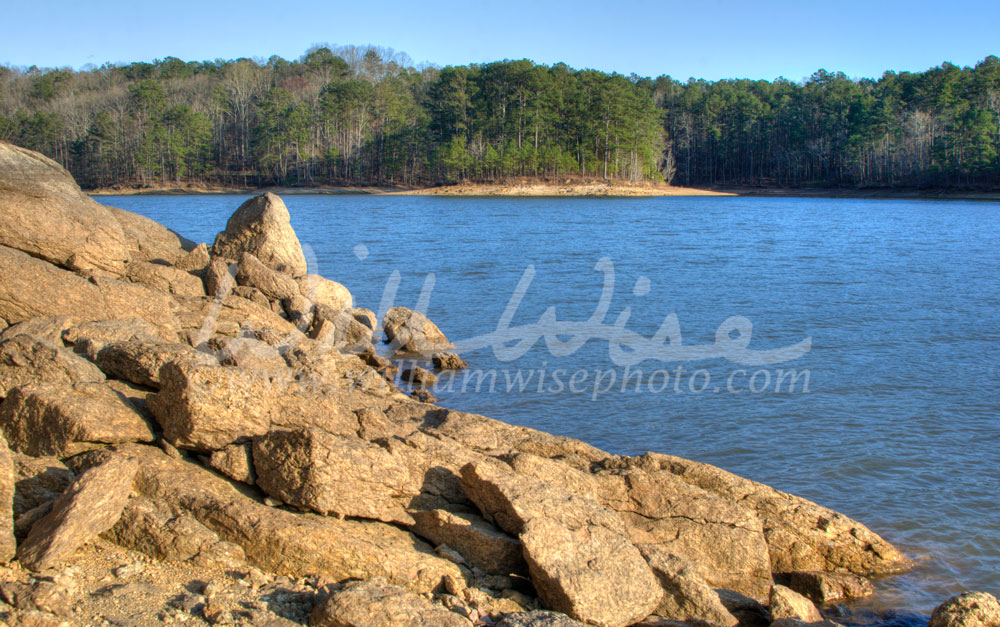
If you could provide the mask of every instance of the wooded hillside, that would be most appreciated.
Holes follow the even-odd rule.
[[[456,67],[414,67],[406,56],[380,47],[316,47],[295,62],[282,59],[187,62],[170,57],[158,62],[73,70],[0,67],[0,138],[42,152],[60,162],[86,187],[197,182],[242,186],[303,184],[416,185],[466,180],[493,181],[519,176],[664,180],[682,185],[1000,187],[1000,59],[992,55],[971,69],[947,64],[921,73],[887,72],[879,79],[855,79],[821,70],[804,82],[735,80],[678,82],[667,75],[652,79],[515,60]]]

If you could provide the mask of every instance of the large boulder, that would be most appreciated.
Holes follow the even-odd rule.
[[[112,527],[117,522],[130,495],[132,483],[138,467],[136,460],[122,455],[115,455],[103,463],[82,474],[67,491],[54,502],[49,513],[34,524],[26,540],[18,547],[17,556],[22,566],[37,571],[54,567],[73,554],[78,548]]]
[[[734,627],[740,622],[725,606],[716,591],[707,583],[696,565],[671,554],[660,545],[637,545],[640,551],[657,577],[664,591],[664,595],[654,613],[661,618],[703,625],[714,625],[724,627]]]
[[[129,251],[121,225],[112,211],[83,194],[69,173],[57,163],[40,154],[0,141],[0,243],[61,267],[76,271],[103,271],[119,276],[123,275],[125,262],[129,259]]]
[[[241,545],[249,563],[263,570],[289,576],[323,575],[335,581],[380,577],[418,593],[430,592],[441,586],[446,576],[462,582],[462,575],[456,565],[435,555],[432,548],[411,534],[394,526],[379,522],[343,520],[311,514],[299,514],[267,506],[242,493],[231,483],[196,465],[171,457],[154,447],[128,444],[122,451],[139,459],[139,469],[134,486],[136,494],[170,507],[174,514],[191,516],[216,533],[221,539]]]
[[[254,439],[253,456],[258,485],[268,494],[285,502],[320,513],[364,518],[411,525],[413,521],[406,509],[413,497],[420,493],[422,477],[413,472],[407,456],[397,454],[353,436],[334,435],[317,429],[288,431],[275,431]]]
[[[743,478],[713,466],[668,455],[648,454],[643,457],[642,465],[671,473],[681,480],[755,513],[761,521],[770,556],[772,570],[776,574],[817,571],[841,571],[863,576],[898,573],[907,569],[911,563],[900,551],[862,524],[834,511],[807,500]]]
[[[131,339],[123,342],[114,342],[106,345],[97,352],[95,359],[97,366],[107,375],[139,385],[155,388],[160,388],[160,370],[165,364],[185,357],[195,359],[200,355],[187,345],[176,343],[149,342],[136,339]]]
[[[140,285],[99,277],[89,280],[20,251],[0,245],[0,274],[6,278],[0,283],[0,317],[13,324],[37,317],[72,316],[82,320],[95,320],[141,318],[155,325],[167,339],[176,338],[176,324],[172,317],[173,301],[169,295],[154,291]]]
[[[59,345],[55,345],[39,338],[23,334],[0,343],[0,398],[5,398],[12,388],[23,385],[39,383],[99,383],[105,381],[105,376],[94,364]]]
[[[166,227],[146,217],[114,207],[106,207],[115,217],[121,226],[125,237],[125,241],[131,260],[172,264],[184,257],[187,251],[193,247],[194,243],[180,236]]]
[[[307,274],[307,264],[299,241],[290,224],[290,215],[281,198],[269,192],[245,201],[230,218],[224,231],[217,236],[213,248],[214,255],[228,259],[239,260],[244,253],[250,253],[271,269],[290,272],[294,277]]]
[[[368,581],[352,582],[322,600],[314,609],[309,622],[312,627],[396,627],[402,625],[431,625],[443,627],[470,627],[472,622],[398,585],[389,584],[381,578]]]
[[[641,554],[628,538],[625,523],[615,514],[594,501],[568,492],[560,486],[546,483],[533,477],[518,475],[506,464],[488,460],[462,467],[462,487],[486,518],[510,533],[518,535],[533,583],[545,607],[562,612],[577,620],[598,625],[629,625],[651,614],[663,596],[662,588]]]
[[[438,327],[422,313],[403,307],[391,307],[383,318],[382,323],[383,329],[387,338],[394,349],[405,352],[433,354],[453,347],[451,343]]]
[[[1000,604],[995,596],[982,592],[966,592],[949,599],[934,609],[929,622],[929,627],[995,627],[1000,624]]]
[[[94,383],[64,384],[30,385],[14,388],[0,406],[0,426],[11,448],[32,456],[49,455],[64,457],[105,445],[126,442],[151,442],[154,438],[150,426],[134,406],[120,394],[107,385]]]

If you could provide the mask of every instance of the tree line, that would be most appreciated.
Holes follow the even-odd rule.
[[[923,72],[886,72],[880,79],[855,79],[821,70],[804,81],[699,80],[677,81],[665,75],[654,79],[518,60],[453,67],[414,66],[406,55],[379,47],[316,46],[294,62],[279,58],[187,62],[171,57],[151,63],[86,67],[80,70],[0,67],[0,138],[44,153],[67,167],[84,187],[151,186],[199,182],[232,186],[297,185],[421,185],[461,181],[500,181],[516,177],[589,178],[668,182],[693,186],[875,186],[1000,187],[1000,59],[992,55],[969,69],[946,63]]]

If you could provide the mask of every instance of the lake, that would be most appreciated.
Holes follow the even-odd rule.
[[[456,343],[464,342],[473,377],[459,376],[436,391],[442,405],[581,439],[616,454],[634,454],[652,450],[703,461],[818,502],[858,519],[917,559],[914,572],[881,582],[871,606],[925,612],[964,588],[1000,593],[1000,353],[1000,202],[764,198],[488,198],[292,195],[284,197],[313,271],[347,285],[359,306],[379,311],[392,303],[415,308],[423,295],[428,315]],[[98,201],[149,216],[195,241],[211,242],[246,195],[98,197]],[[493,335],[499,326],[507,328],[502,345]]]

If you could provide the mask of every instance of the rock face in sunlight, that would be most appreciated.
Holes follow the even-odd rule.
[[[306,261],[281,198],[267,193],[241,205],[211,248],[191,245],[151,222],[95,205],[53,161],[0,143],[0,354],[0,479],[1,556],[35,572],[4,570],[3,597],[15,603],[16,620],[60,620],[77,608],[116,618],[102,603],[134,604],[161,620],[196,614],[212,623],[287,624],[274,594],[295,594],[296,620],[317,625],[709,625],[735,627],[745,615],[734,603],[780,620],[817,621],[813,603],[868,593],[868,577],[906,569],[906,557],[868,528],[827,508],[703,464],[665,455],[615,456],[583,442],[413,400],[394,384],[398,365],[375,352],[376,320],[338,282],[306,273]],[[438,370],[465,367],[440,329],[420,313],[396,306],[382,320],[385,336],[400,351],[433,355]],[[936,613],[931,627],[984,624],[997,614],[985,596],[958,600]],[[435,375],[411,363],[403,379],[429,386]],[[198,571],[199,589],[170,573]],[[116,563],[115,571],[88,578],[103,563]],[[165,587],[162,595],[148,593],[151,580]]]

